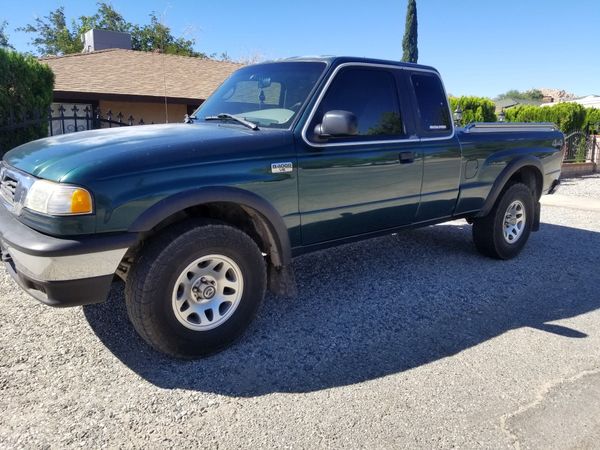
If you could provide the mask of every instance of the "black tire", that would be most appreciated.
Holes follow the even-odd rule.
[[[266,287],[266,270],[264,258],[255,242],[245,233],[233,227],[219,223],[209,223],[198,220],[190,220],[173,226],[151,239],[141,252],[128,276],[125,290],[128,315],[134,327],[144,340],[157,350],[173,357],[189,359],[205,356],[223,349],[235,341],[249,325],[264,296]],[[210,330],[195,330],[184,326],[177,317],[173,305],[173,295],[175,284],[188,266],[204,255],[224,255],[236,263],[242,274],[243,284],[242,294],[232,315],[221,324]]]
[[[515,183],[508,186],[501,195],[492,209],[487,216],[477,219],[473,222],[473,238],[477,249],[480,253],[493,258],[507,260],[515,257],[521,252],[529,237],[534,217],[534,196],[529,187],[522,183]],[[515,201],[519,201],[523,205],[525,212],[525,222],[521,233],[515,242],[507,242],[504,236],[504,219],[508,209]]]

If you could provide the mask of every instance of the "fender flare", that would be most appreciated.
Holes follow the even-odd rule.
[[[544,170],[541,161],[537,158],[531,155],[527,155],[511,161],[502,171],[496,179],[484,203],[482,208],[479,212],[476,217],[484,217],[490,212],[509,180],[517,171],[526,167],[532,167],[538,171],[543,183],[543,178]],[[543,185],[539,188],[543,189]]]
[[[283,219],[276,209],[265,199],[249,191],[233,187],[225,186],[221,187],[214,187],[200,188],[172,195],[161,200],[141,214],[131,225],[128,231],[139,233],[149,231],[164,220],[171,216],[188,208],[209,203],[232,203],[242,207],[249,208],[259,213],[267,226],[269,232],[275,240],[277,253],[282,266],[288,266],[291,262],[291,248],[288,231]]]

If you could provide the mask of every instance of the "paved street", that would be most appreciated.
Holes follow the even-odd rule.
[[[294,262],[301,295],[295,301],[268,296],[255,323],[240,343],[222,353],[199,362],[172,361],[150,350],[128,326],[120,285],[115,285],[108,303],[83,308],[53,309],[41,305],[21,292],[1,270],[0,281],[0,447],[165,447],[170,446],[236,448],[240,447],[349,448],[547,448],[594,447],[600,440],[600,211],[585,207],[586,192],[600,192],[599,176],[566,183],[559,193],[567,201],[542,206],[542,231],[533,234],[522,256],[506,263],[481,257],[473,247],[470,227],[462,220],[303,256]]]

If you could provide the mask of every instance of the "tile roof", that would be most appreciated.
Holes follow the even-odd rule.
[[[205,99],[235,70],[242,64],[190,57],[120,49],[110,49],[94,52],[42,58],[41,62],[48,64],[55,74],[55,91],[121,95],[149,96],[164,97],[190,99]]]

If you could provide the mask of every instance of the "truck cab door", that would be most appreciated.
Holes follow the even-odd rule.
[[[412,136],[414,121],[409,113],[410,100],[406,98],[404,73],[399,67],[357,63],[349,63],[338,66],[317,101],[298,139],[298,158],[299,206],[303,246],[394,228],[413,222],[418,209],[421,187],[423,159],[416,136]],[[355,132],[334,136],[324,136],[319,132],[325,113],[341,111],[352,114],[357,120]]]
[[[458,138],[456,137],[446,94],[438,73],[431,70],[419,69],[406,69],[407,80],[413,103],[412,110],[416,112],[415,116],[417,133],[420,139],[420,148],[423,158],[423,178],[420,204],[415,221],[420,222],[450,217],[454,211],[459,194],[461,174],[461,150]]]

